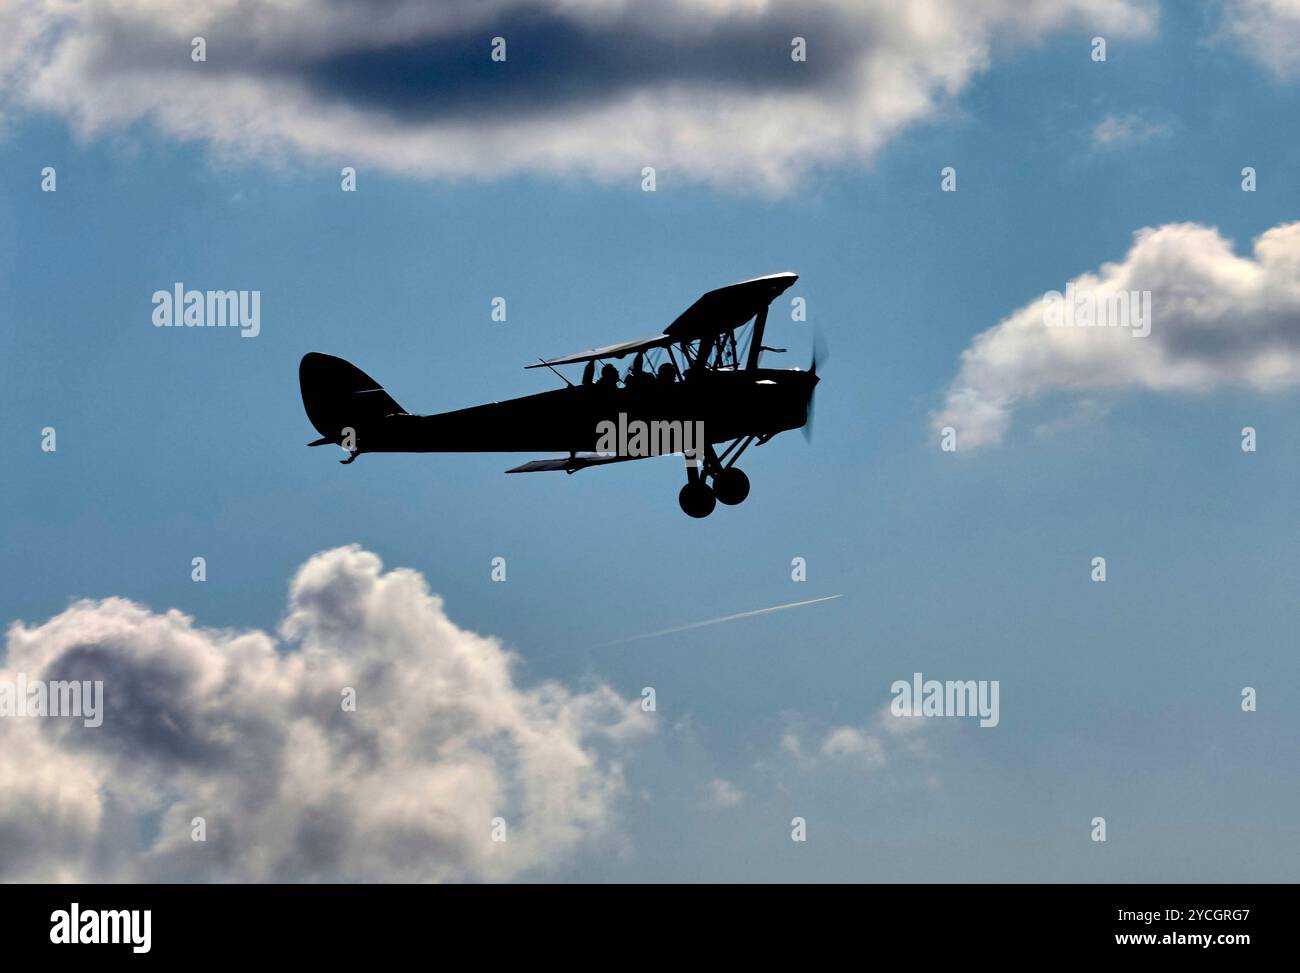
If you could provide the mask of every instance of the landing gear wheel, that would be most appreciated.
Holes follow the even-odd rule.
[[[720,471],[714,478],[713,489],[718,501],[727,505],[737,505],[746,499],[750,491],[750,484],[747,475],[739,469],[734,467],[730,467]]]
[[[694,518],[704,518],[714,511],[716,503],[716,498],[712,489],[702,479],[687,483],[679,492],[679,503],[683,512]]]

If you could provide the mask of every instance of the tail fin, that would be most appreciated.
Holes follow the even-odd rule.
[[[310,421],[323,438],[312,445],[341,442],[343,429],[389,415],[406,413],[379,384],[355,366],[340,358],[318,353],[307,353],[300,362],[300,385],[305,410]]]

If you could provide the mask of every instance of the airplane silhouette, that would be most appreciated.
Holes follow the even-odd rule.
[[[378,382],[342,358],[311,352],[300,363],[300,384],[306,415],[321,437],[308,445],[337,444],[348,450],[347,465],[363,453],[404,452],[558,451],[568,456],[525,463],[506,472],[577,471],[585,468],[672,452],[686,455],[687,482],[678,495],[681,509],[692,517],[707,517],[718,503],[737,505],[749,495],[749,477],[733,464],[751,444],[762,445],[780,432],[803,427],[810,434],[812,397],[818,381],[816,348],[810,370],[761,368],[762,351],[783,352],[761,345],[770,303],[798,279],[795,273],[780,273],[737,283],[705,293],[660,334],[528,365],[533,368],[585,363],[582,382],[550,391],[433,415],[418,416],[407,413]],[[605,363],[600,380],[595,379],[595,363],[630,355],[635,357],[621,384],[615,366]],[[609,448],[611,430],[649,430],[638,447],[637,439]],[[691,442],[690,429],[701,430],[700,442]]]

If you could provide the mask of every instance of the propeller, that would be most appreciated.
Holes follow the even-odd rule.
[[[819,362],[824,365],[829,357],[828,348],[819,326],[814,325],[812,357],[809,370],[811,376],[816,376]],[[810,391],[806,423],[802,428],[804,437],[810,444],[812,440],[815,412],[816,390],[816,382]]]

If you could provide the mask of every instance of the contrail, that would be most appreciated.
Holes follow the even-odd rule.
[[[740,619],[773,613],[778,611],[811,605],[840,598],[842,593],[808,600],[777,605],[687,624],[604,643],[594,647],[601,648],[656,637],[672,634]]]

